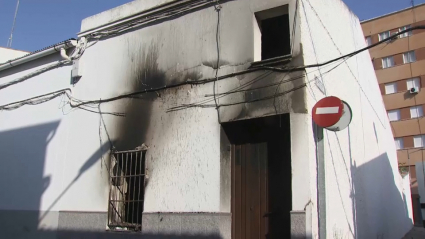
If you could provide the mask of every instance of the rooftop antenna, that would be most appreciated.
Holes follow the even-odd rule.
[[[13,34],[15,26],[17,15],[19,7],[20,0],[17,0],[17,3],[14,17],[11,33],[7,43],[7,47],[10,48],[11,48],[13,39]]]

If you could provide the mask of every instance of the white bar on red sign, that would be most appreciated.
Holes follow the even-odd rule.
[[[316,114],[337,114],[339,111],[339,107],[323,107],[319,108],[316,108]]]

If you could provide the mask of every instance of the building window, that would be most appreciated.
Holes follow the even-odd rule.
[[[390,57],[386,57],[382,58],[382,67],[385,68],[393,67],[394,65],[394,60],[393,56],[388,56]]]
[[[400,110],[390,110],[392,111],[388,111],[388,117],[390,121],[399,121],[401,118],[400,114]]]
[[[416,77],[416,78],[409,79],[406,81],[407,87],[408,91],[409,90],[416,87],[419,88],[419,78]]]
[[[394,141],[395,141],[396,149],[399,150],[404,148],[403,138],[395,138]]]
[[[254,30],[254,61],[270,59],[291,54],[291,46],[290,29],[288,9],[288,5],[282,6],[262,11],[255,13]]]
[[[370,36],[369,36],[365,38],[366,45],[368,46],[372,45],[372,40]]]
[[[390,31],[385,31],[387,32],[383,32],[379,34],[379,41],[385,40],[386,39],[390,37],[391,35]]]
[[[423,116],[423,110],[422,106],[415,106],[410,108],[410,112],[411,118],[418,118]]]
[[[401,38],[408,37],[412,35],[412,31],[409,31],[404,33],[398,36]],[[399,32],[410,29],[412,27],[409,25],[405,26],[404,26],[400,28],[399,27]]]
[[[109,176],[110,190],[108,204],[108,226],[111,230],[120,229],[133,230],[140,231],[142,222],[142,216],[144,204],[145,168],[145,156],[147,148],[144,144],[134,150],[126,151],[115,151],[111,153],[109,168]]]
[[[403,54],[403,60],[405,64],[413,62],[417,61],[416,60],[415,52],[414,51],[410,51]]]
[[[397,83],[393,82],[395,83],[391,83],[385,84],[385,94],[390,94],[397,93]]]
[[[418,135],[413,137],[414,142],[414,146],[415,148],[424,147],[424,135]]]

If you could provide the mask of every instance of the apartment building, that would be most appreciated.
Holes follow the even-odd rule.
[[[401,173],[409,172],[411,179],[411,190],[416,224],[422,222],[421,216],[418,210],[421,206],[418,198],[425,206],[425,193],[421,193],[422,189],[418,189],[418,183],[417,178],[423,178],[423,167],[414,166],[419,162],[423,162],[425,158],[424,152],[425,140],[425,120],[424,116],[425,102],[425,30],[414,30],[405,33],[388,42],[370,49],[370,53],[385,106],[391,125],[398,156],[398,161]],[[425,4],[419,5],[364,21],[361,23],[367,44],[370,45],[390,37],[399,32],[416,26],[425,25]],[[418,172],[421,176],[417,177]]]

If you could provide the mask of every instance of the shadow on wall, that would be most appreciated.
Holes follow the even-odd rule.
[[[403,237],[413,226],[413,220],[409,218],[406,200],[410,200],[410,198],[405,198],[404,194],[397,187],[395,179],[399,175],[394,175],[389,158],[387,153],[382,154],[366,163],[357,167],[356,163],[351,154],[356,148],[351,146],[351,140],[350,127],[348,127],[348,132],[349,142],[348,147],[350,159],[341,158],[348,164],[345,160],[349,160],[350,169],[345,171],[350,180],[350,196],[352,205],[352,218],[350,219],[345,210],[343,213],[348,224],[352,220],[354,223],[354,227],[349,227],[350,231],[350,237],[357,238],[376,238],[380,239],[387,238],[392,238],[397,239]],[[327,233],[337,238],[342,237],[342,233],[336,229],[330,229]],[[342,195],[338,181],[337,180],[338,189],[341,200],[347,196]],[[347,146],[341,145],[337,135],[336,135],[340,150],[342,155],[342,149]],[[333,165],[336,158],[333,158],[331,150],[331,161]],[[330,173],[338,173],[335,171]]]
[[[50,123],[0,132],[0,158],[2,163],[0,167],[0,238],[36,238],[40,233],[39,226],[42,219],[47,219],[53,228],[57,223],[57,218],[50,218],[46,217],[47,214],[75,182],[78,178],[94,165],[109,148],[109,143],[106,143],[97,149],[85,162],[82,166],[72,182],[63,189],[59,193],[46,211],[40,211],[41,199],[43,194],[49,186],[52,180],[56,180],[50,176],[44,176],[44,172],[47,146],[55,136],[60,121],[56,121]],[[38,238],[56,238],[52,232],[43,232],[43,236]],[[55,160],[63,160],[60,158],[55,158]]]
[[[373,236],[377,238],[401,238],[413,225],[413,221],[409,218],[406,200],[410,200],[410,198],[405,198],[404,194],[397,188],[394,178],[393,170],[390,163],[387,153],[380,155],[364,165],[357,167],[355,163],[352,167],[356,174],[353,180],[355,193],[354,194],[354,200],[356,207],[357,238],[367,238]],[[371,235],[370,230],[378,231],[378,235]],[[399,232],[399,236],[394,234]]]
[[[40,206],[41,197],[44,192],[49,186],[51,180],[51,176],[43,176],[46,153],[46,147],[54,136],[60,122],[55,120],[55,122],[29,127],[0,132],[0,157],[1,161],[0,172],[0,188],[1,192],[0,201],[0,210],[38,210]],[[14,225],[10,223],[10,218],[4,218],[5,213],[0,213],[0,223],[1,227],[14,228]],[[23,230],[37,230],[38,214],[30,214],[35,218],[29,218],[26,220],[33,221],[32,225],[28,225]]]

